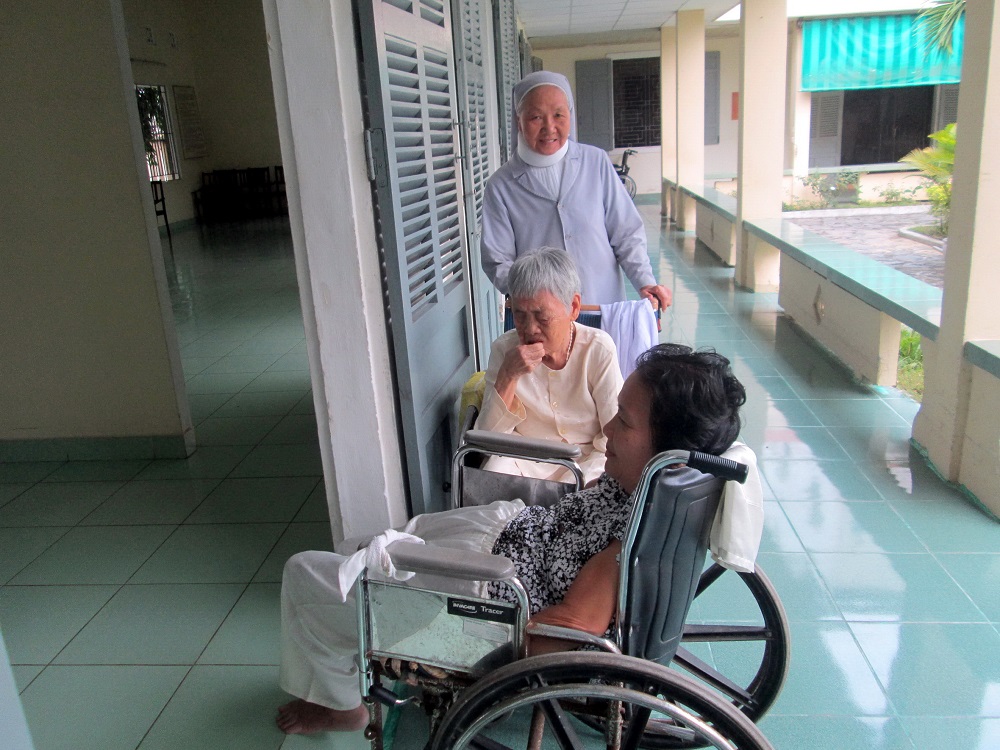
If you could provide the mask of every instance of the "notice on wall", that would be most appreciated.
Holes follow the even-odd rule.
[[[186,159],[190,159],[202,157],[208,154],[208,145],[201,118],[194,86],[186,86],[174,85],[173,90],[175,109],[180,135],[182,156]]]

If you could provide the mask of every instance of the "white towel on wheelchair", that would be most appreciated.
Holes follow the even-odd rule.
[[[338,578],[341,601],[345,601],[356,580],[366,568],[388,578],[403,581],[408,580],[414,576],[413,572],[396,570],[386,549],[389,544],[398,541],[406,541],[411,543],[424,544],[424,540],[416,536],[393,529],[389,529],[371,539],[367,546],[351,555],[342,563],[338,571]]]
[[[742,442],[736,442],[722,456],[749,466],[749,473],[745,483],[730,481],[725,483],[721,499],[710,533],[710,547],[712,558],[722,566],[741,572],[753,572],[762,535],[764,516],[762,487],[754,452]]]
[[[601,311],[601,328],[608,333],[616,344],[620,368],[623,378],[627,378],[635,368],[638,356],[659,342],[654,311],[649,301],[642,299],[600,305]]]

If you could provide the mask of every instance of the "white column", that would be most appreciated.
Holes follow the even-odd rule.
[[[1000,18],[994,0],[967,4],[963,72],[958,111],[958,132],[948,244],[945,267],[942,319],[939,335],[935,343],[925,348],[925,391],[921,408],[914,425],[913,438],[925,447],[931,460],[948,479],[972,486],[962,475],[969,467],[967,433],[992,435],[991,445],[979,446],[979,457],[996,476],[998,457],[998,408],[970,408],[972,369],[962,356],[965,341],[1000,340],[1000,317],[997,313],[997,290],[1000,286],[1000,246],[996,239],[995,217],[1000,216],[1000,141],[995,137],[1000,130],[1000,56],[991,53],[1000,47]],[[996,486],[991,491],[996,499]]]
[[[5,747],[9,750],[33,750],[33,745],[19,696],[17,685],[13,676],[3,638],[0,632],[0,724],[3,728]]]
[[[705,81],[705,27],[703,9],[677,12],[677,159],[679,184],[701,192],[704,187],[704,103]],[[696,201],[681,194],[676,219],[678,228],[684,230],[695,230]]]
[[[661,60],[661,158],[662,180],[670,181],[671,187],[664,185],[661,197],[661,212],[669,221],[676,218],[675,205],[676,191],[672,186],[677,184],[677,72],[676,47],[676,27],[664,25],[660,28]]]
[[[278,122],[288,191],[290,219],[300,287],[328,501],[334,527],[340,520],[345,537],[371,533],[405,522],[406,508],[381,282],[373,209],[364,156],[363,124],[350,0],[280,4],[275,0],[264,0]]]
[[[780,218],[782,202],[784,150],[784,120],[787,34],[786,0],[743,0],[741,14],[740,37],[741,70],[739,100],[740,112],[738,150],[737,256],[736,277],[737,284],[756,291],[776,291],[779,283],[779,251],[749,236],[742,224],[747,219]]]
[[[790,25],[788,33],[789,48],[788,53],[786,122],[786,151],[785,164],[791,166],[792,177],[789,197],[803,196],[811,192],[802,181],[808,174],[811,119],[811,93],[801,91],[802,45],[802,29],[797,25]]]

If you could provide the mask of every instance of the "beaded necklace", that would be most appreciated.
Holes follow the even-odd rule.
[[[569,342],[566,353],[566,360],[567,364],[573,346],[575,342],[575,324],[571,322],[571,330]]]

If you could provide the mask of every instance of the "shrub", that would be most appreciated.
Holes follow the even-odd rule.
[[[926,191],[931,203],[931,213],[937,218],[939,227],[942,234],[947,237],[950,212],[950,204],[952,186],[950,181],[946,182],[930,182],[926,187]]]
[[[894,205],[908,204],[916,202],[916,194],[919,188],[902,188],[896,187],[893,183],[889,183],[880,189],[876,188],[875,192],[885,204]]]
[[[856,200],[860,194],[859,184],[862,173],[857,171],[841,171],[834,173],[814,173],[801,179],[802,183],[811,189],[818,198],[822,207],[829,208],[843,201],[844,198],[852,198]]]
[[[924,368],[920,334],[903,325],[901,334],[897,372],[897,384],[900,389],[910,394],[915,400],[920,401],[922,397],[924,385]]]
[[[899,160],[919,168],[926,182],[926,190],[931,203],[932,214],[936,217],[943,233],[947,234],[951,195],[951,184],[954,167],[954,157],[956,138],[956,124],[952,123],[929,136],[932,142],[931,146],[921,149],[915,149]]]

